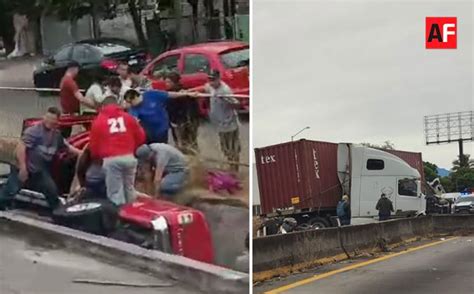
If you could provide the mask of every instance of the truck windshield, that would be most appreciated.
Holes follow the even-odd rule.
[[[417,196],[417,190],[418,192],[417,185],[417,181],[418,180],[414,179],[405,178],[398,181],[398,194],[402,196]]]

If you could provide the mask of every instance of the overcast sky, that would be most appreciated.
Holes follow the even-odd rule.
[[[424,146],[423,115],[473,110],[473,66],[474,32],[473,27],[474,1],[343,1],[253,0],[253,59],[253,146],[258,147],[289,141],[292,135],[305,126],[311,126],[299,138],[338,142],[367,142],[379,144],[386,140],[393,141],[396,149],[423,152],[423,159],[449,169],[458,152],[457,144]],[[425,16],[456,16],[458,20],[458,50],[425,50]],[[473,143],[465,143],[465,152],[474,155]]]

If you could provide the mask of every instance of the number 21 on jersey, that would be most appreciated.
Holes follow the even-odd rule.
[[[126,132],[126,129],[123,117],[120,117],[116,118],[112,118],[108,119],[109,131],[111,134],[116,133],[121,133]]]

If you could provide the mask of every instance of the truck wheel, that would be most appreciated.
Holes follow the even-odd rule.
[[[324,228],[329,227],[329,225],[326,220],[320,217],[313,217],[309,222],[310,226],[311,224],[312,229],[320,229]]]
[[[67,204],[56,209],[53,213],[53,219],[55,223],[75,229],[95,234],[106,235],[114,229],[117,218],[117,208],[110,201],[101,199],[96,199],[92,200],[87,200],[76,203]]]

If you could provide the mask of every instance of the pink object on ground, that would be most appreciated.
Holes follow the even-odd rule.
[[[233,194],[238,191],[242,189],[241,182],[234,174],[228,172],[218,171],[208,171],[208,175],[207,179],[208,183],[208,190],[215,192],[226,191],[230,194]]]

